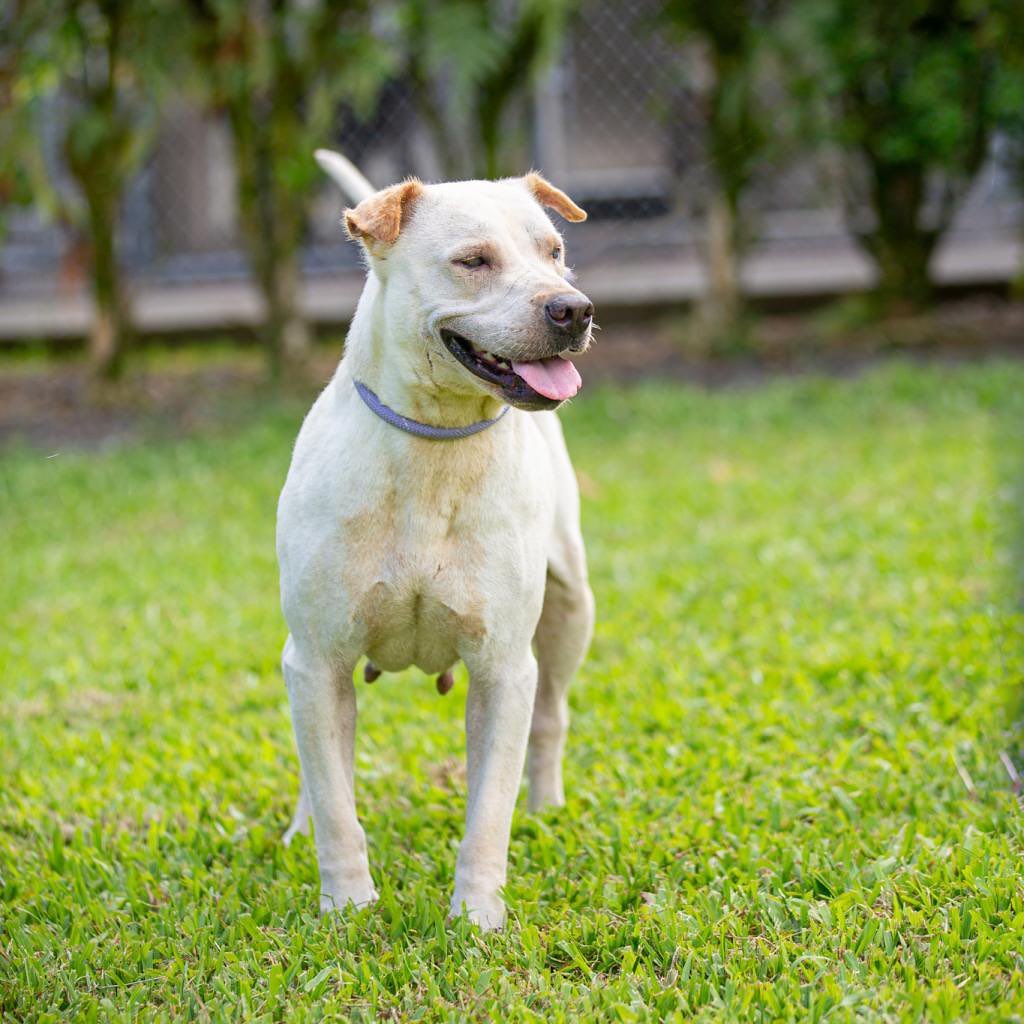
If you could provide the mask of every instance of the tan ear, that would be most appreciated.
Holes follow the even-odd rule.
[[[532,171],[525,175],[523,180],[527,188],[538,202],[542,205],[552,209],[569,222],[581,222],[587,219],[587,213],[581,208],[565,193],[550,183],[537,172]]]
[[[353,209],[346,209],[343,221],[351,238],[358,240],[373,240],[390,244],[397,240],[409,204],[422,194],[424,187],[419,180],[412,178],[375,193],[362,201]]]

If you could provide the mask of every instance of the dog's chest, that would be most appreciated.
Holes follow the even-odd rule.
[[[426,515],[419,511],[394,505],[389,512],[357,515],[344,523],[347,553],[343,570],[353,627],[364,639],[365,654],[380,668],[395,672],[413,664],[428,673],[442,672],[460,658],[460,650],[484,642],[490,629],[494,600],[480,582],[494,572],[494,558],[488,556],[487,545],[468,527],[469,516],[459,513]]]

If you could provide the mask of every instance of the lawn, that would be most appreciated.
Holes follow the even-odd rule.
[[[488,937],[444,920],[465,799],[462,677],[446,698],[416,672],[360,687],[359,798],[381,903],[340,919],[319,920],[312,842],[280,845],[296,791],[297,765],[277,659],[283,638],[273,549],[274,507],[302,409],[287,402],[248,412],[202,434],[94,452],[14,450],[0,457],[2,731],[0,735],[0,1015],[5,1020],[179,1019],[526,1020],[1024,1020],[1024,822],[999,753],[1024,768],[1024,616],[1020,611],[1024,365],[1007,361],[955,367],[893,362],[854,380],[780,380],[755,389],[710,393],[664,384],[596,389],[563,414],[584,494],[583,513],[599,616],[592,652],[573,690],[565,811],[529,817],[522,800],[513,827],[507,932]]]

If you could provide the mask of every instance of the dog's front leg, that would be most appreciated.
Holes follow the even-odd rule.
[[[486,930],[501,928],[506,910],[499,892],[506,882],[508,850],[512,817],[522,774],[537,683],[537,664],[529,649],[513,663],[470,665],[470,681],[466,707],[468,799],[466,833],[459,849],[451,910],[454,916],[465,910],[470,919]]]
[[[320,876],[320,911],[342,910],[348,904],[363,905],[378,898],[369,873],[365,834],[356,817],[354,790],[354,744],[356,720],[356,701],[351,666],[332,666],[304,654],[289,637],[282,660],[302,770],[303,784],[311,806]]]

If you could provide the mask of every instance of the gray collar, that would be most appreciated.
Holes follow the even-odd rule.
[[[509,407],[505,405],[494,419],[481,420],[461,427],[439,427],[419,422],[402,415],[383,403],[373,391],[360,381],[355,380],[354,385],[357,392],[367,407],[383,420],[393,426],[415,436],[432,440],[454,440],[474,435],[494,425],[508,412]]]

